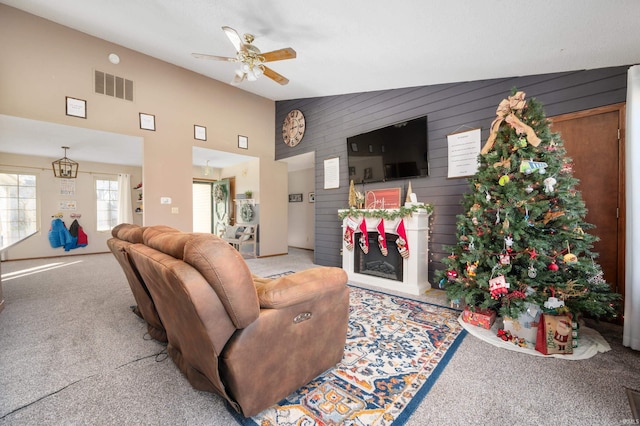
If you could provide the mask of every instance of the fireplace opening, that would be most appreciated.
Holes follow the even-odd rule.
[[[357,243],[360,237],[360,233],[354,234],[354,240],[356,243],[354,249],[354,272],[356,273],[378,277],[403,282],[403,259],[398,252],[395,241],[399,237],[395,234],[385,233],[385,237],[387,245],[387,254],[385,257],[379,248],[377,240],[378,232],[372,232],[368,234],[369,249],[367,254],[364,253]]]

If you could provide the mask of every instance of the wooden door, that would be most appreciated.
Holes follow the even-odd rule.
[[[624,296],[624,242],[625,204],[624,181],[624,121],[625,103],[552,117],[552,131],[560,133],[569,157],[573,160],[573,176],[581,180],[578,186],[588,210],[585,221],[597,226],[589,232],[598,236],[601,240],[594,244],[593,252],[600,254],[596,261],[602,267],[605,279],[614,291]]]

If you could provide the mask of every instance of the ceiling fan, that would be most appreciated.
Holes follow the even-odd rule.
[[[199,58],[240,63],[240,69],[237,70],[231,84],[238,84],[245,80],[254,81],[262,74],[282,85],[286,85],[289,81],[288,79],[263,64],[269,62],[296,58],[296,52],[291,48],[285,48],[269,52],[263,53],[253,44],[254,36],[246,33],[242,39],[238,32],[232,28],[227,26],[222,26],[223,30],[234,46],[237,52],[236,57],[224,57],[220,56],[196,53],[191,53],[194,57]]]

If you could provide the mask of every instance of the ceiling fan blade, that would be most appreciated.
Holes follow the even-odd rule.
[[[264,67],[264,75],[278,83],[282,85],[284,85],[288,84],[289,80],[283,76],[269,68],[265,66]]]
[[[226,57],[214,55],[196,53],[192,53],[192,56],[196,58],[223,61],[232,62],[236,62],[239,60],[236,58]]]
[[[246,49],[243,42],[242,43],[242,39],[235,29],[232,28],[227,26],[223,26],[222,28],[223,30],[226,34],[237,51],[245,51]]]
[[[264,59],[265,62],[269,62],[283,60],[296,58],[296,51],[291,48],[285,48],[265,53],[260,54]]]

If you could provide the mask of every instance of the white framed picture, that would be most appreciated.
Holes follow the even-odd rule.
[[[156,130],[155,123],[155,115],[143,113],[140,113],[139,116],[140,125],[140,129],[147,130],[155,131]]]
[[[207,141],[206,134],[206,127],[197,125],[194,125],[194,138],[197,140]]]

